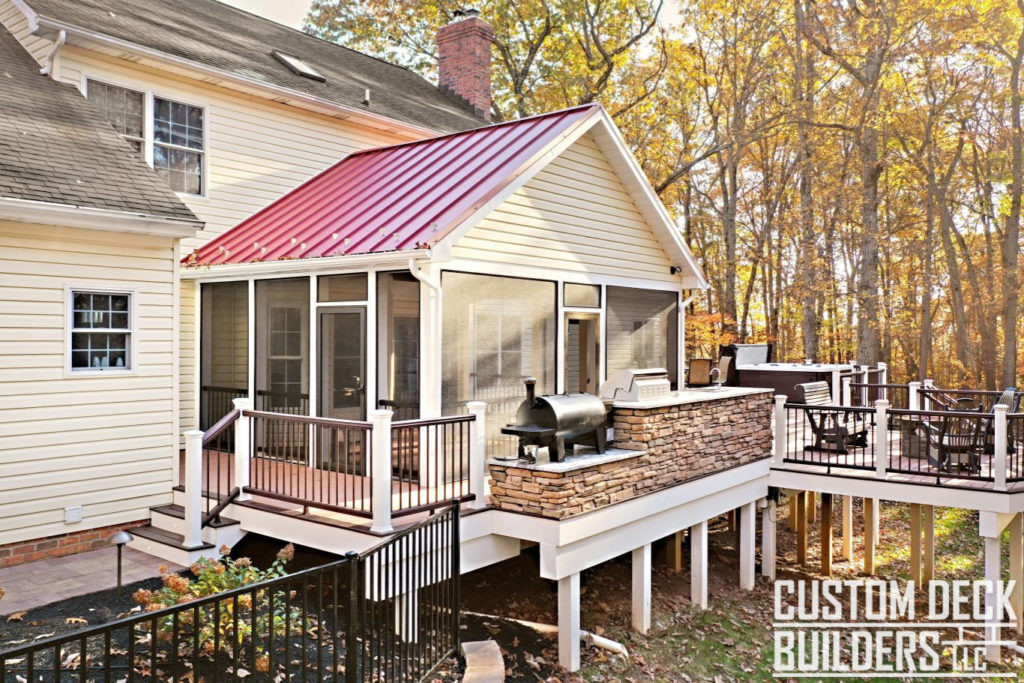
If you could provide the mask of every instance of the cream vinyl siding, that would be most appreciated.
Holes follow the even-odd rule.
[[[196,394],[198,371],[198,355],[195,319],[195,297],[199,286],[192,280],[182,279],[180,283],[181,295],[180,309],[179,350],[179,369],[180,375],[179,390],[180,394],[179,411],[179,424],[177,428],[179,447],[184,448],[184,431],[198,428],[198,418]]]
[[[173,319],[175,251],[172,239],[0,222],[0,499],[0,544],[147,518],[149,506],[170,502],[171,466],[177,449],[174,403]],[[111,371],[101,375],[77,376],[66,371],[67,288],[119,290],[133,292],[135,365],[130,372]],[[84,521],[69,525],[64,524],[64,506],[83,505]]]
[[[184,255],[228,229],[327,167],[353,151],[405,141],[409,138],[355,125],[346,120],[322,115],[145,67],[74,46],[66,46],[61,50],[57,75],[59,80],[84,88],[87,78],[152,93],[156,96],[204,108],[205,147],[204,196],[181,194],[181,198],[206,225],[197,238],[181,241]]]
[[[454,246],[453,255],[457,258],[540,267],[555,270],[645,279],[671,283],[678,283],[678,277],[670,274],[670,262],[650,228],[641,216],[627,191],[591,136],[587,134],[571,146],[462,237]]]

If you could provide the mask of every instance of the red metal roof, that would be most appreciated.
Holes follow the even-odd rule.
[[[587,105],[440,137],[355,153],[345,158],[245,220],[183,260],[190,265],[216,265],[411,250],[433,246],[462,221],[516,177],[517,173],[552,143],[594,112],[599,105]]]

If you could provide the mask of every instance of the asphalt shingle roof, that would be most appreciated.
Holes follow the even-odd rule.
[[[41,17],[122,40],[262,82],[443,133],[478,127],[485,124],[466,104],[446,94],[420,76],[404,68],[253,15],[215,0],[26,0],[30,7]],[[327,78],[323,83],[296,74],[272,55],[274,49],[302,59]],[[366,88],[371,90],[370,105],[363,105]]]
[[[60,84],[40,74],[38,65],[11,34],[0,28],[0,197],[116,211],[194,221],[199,221],[155,172],[133,154],[130,147],[94,107],[72,86]]]

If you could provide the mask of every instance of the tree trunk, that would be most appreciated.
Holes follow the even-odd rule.
[[[1017,49],[1011,64],[1010,92],[1011,98],[1011,170],[1010,209],[1007,216],[1002,253],[1003,276],[1002,280],[1003,302],[1004,351],[1002,373],[1002,384],[1007,387],[1017,385],[1018,256],[1022,191],[1022,174],[1024,170],[1024,135],[1021,118],[1021,67],[1024,60],[1024,29],[1017,41]],[[1024,1],[1018,0],[1017,5],[1019,13],[1024,17]]]
[[[861,224],[860,263],[857,287],[857,361],[863,364],[876,364],[881,359],[878,329],[878,209],[879,199],[878,188],[882,167],[879,157],[877,129],[866,124],[860,134],[859,148],[861,165]]]
[[[797,126],[798,150],[800,240],[798,276],[800,280],[800,290],[802,297],[802,329],[804,358],[819,359],[819,322],[817,316],[817,275],[816,234],[814,228],[811,147],[808,131],[808,123],[813,115],[813,57],[809,54],[805,55],[803,47],[804,15],[803,0],[794,0],[796,18],[794,95],[798,108],[798,121]]]

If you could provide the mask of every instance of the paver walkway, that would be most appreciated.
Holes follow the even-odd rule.
[[[0,615],[31,609],[57,601],[117,586],[117,548],[112,546],[71,555],[45,559],[8,568],[0,569],[0,587],[7,593],[0,601]],[[181,568],[126,546],[123,552],[123,581],[125,585],[159,575],[159,566],[163,564],[176,571]]]

